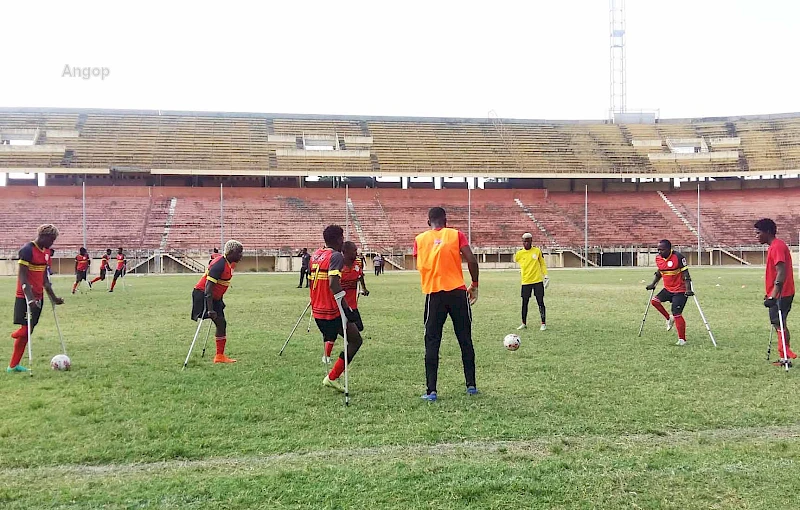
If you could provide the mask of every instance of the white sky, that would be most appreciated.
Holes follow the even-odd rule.
[[[79,107],[334,114],[484,117],[493,109],[502,117],[542,119],[605,119],[609,105],[609,5],[607,0],[517,1],[422,1],[255,2],[91,2],[4,0],[0,6],[0,106]],[[627,0],[627,108],[659,108],[664,118],[769,113],[800,112],[800,2],[789,0],[673,0],[669,2]],[[65,66],[110,68],[106,80],[61,77]]]

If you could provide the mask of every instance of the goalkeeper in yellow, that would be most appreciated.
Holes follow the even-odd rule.
[[[546,264],[541,249],[532,246],[533,240],[532,234],[526,233],[522,235],[523,247],[514,254],[514,261],[520,265],[521,275],[522,321],[517,330],[527,329],[527,318],[529,301],[532,294],[536,297],[541,320],[540,331],[546,331],[546,312],[544,300],[544,292],[548,285],[549,281]]]

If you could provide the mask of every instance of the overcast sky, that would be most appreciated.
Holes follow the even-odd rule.
[[[541,119],[605,119],[609,106],[609,5],[607,0],[488,2],[411,1],[243,2],[92,2],[3,0],[0,10],[0,106],[77,107],[324,114],[486,117],[494,109],[501,117]],[[627,0],[627,108],[659,108],[663,118],[792,112],[800,112],[800,1],[673,0],[669,2]],[[64,76],[64,67],[108,68],[106,79]]]

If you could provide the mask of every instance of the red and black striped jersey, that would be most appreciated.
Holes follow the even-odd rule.
[[[43,286],[46,272],[50,258],[50,249],[43,250],[34,242],[29,242],[24,245],[19,252],[19,264],[28,268],[28,282],[35,298],[38,299],[43,299],[44,290]],[[18,276],[17,283],[16,297],[21,298],[25,298],[22,288],[22,284]]]
[[[105,254],[102,256],[101,263],[101,269],[110,270],[111,268],[109,261],[110,259],[109,255]]]
[[[90,260],[88,256],[80,255],[80,254],[75,257],[76,263],[76,271],[86,271],[89,266],[89,260]]]
[[[234,266],[228,262],[227,258],[223,257],[218,257],[211,262],[204,275],[195,286],[194,288],[198,290],[204,291],[208,280],[213,283],[212,296],[212,300],[221,300],[228,289],[233,275]]]
[[[310,283],[310,295],[312,310],[312,314],[314,318],[329,320],[340,317],[339,309],[330,287],[329,280],[331,276],[341,276],[343,265],[343,254],[330,248],[324,248],[315,251],[311,258]]]
[[[125,268],[126,263],[126,259],[124,254],[118,254],[116,257],[117,262],[117,266],[116,268],[117,270],[121,270]]]
[[[357,309],[357,295],[358,283],[363,273],[363,269],[359,260],[355,260],[352,266],[344,266],[341,273],[341,288],[346,292],[345,300],[351,309]]]
[[[660,254],[656,256],[656,264],[659,272],[663,280],[664,288],[670,292],[675,293],[682,293],[686,292],[686,286],[682,273],[688,270],[687,262],[684,256],[677,252],[671,252],[667,258],[663,258]]]

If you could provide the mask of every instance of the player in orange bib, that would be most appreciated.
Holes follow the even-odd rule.
[[[467,393],[473,395],[478,393],[475,380],[475,357],[471,331],[472,320],[471,307],[477,300],[479,267],[464,233],[446,226],[446,212],[441,206],[429,209],[428,222],[432,229],[416,236],[413,249],[421,279],[422,291],[425,296],[424,324],[426,387],[426,392],[421,398],[431,402],[437,400],[437,387],[439,352],[443,327],[448,315],[452,320],[456,336],[461,350]],[[466,260],[472,281],[469,288],[465,287],[462,266],[462,256]]]
[[[224,313],[225,305],[223,297],[230,285],[235,266],[242,258],[243,246],[239,241],[229,240],[224,246],[224,255],[214,259],[208,267],[206,272],[195,286],[192,293],[192,306],[191,319],[196,322],[199,317],[210,318],[216,326],[216,354],[214,358],[214,363],[233,363],[237,361],[228,357],[224,353],[227,339],[226,330],[227,324]]]
[[[107,271],[110,271],[111,269],[109,262],[112,251],[109,249],[107,249],[105,254],[102,256],[101,260],[100,275],[89,282],[90,286],[99,281],[105,280]]]
[[[87,281],[87,282],[91,290],[92,283],[87,280],[87,273],[91,263],[91,260],[85,247],[81,247],[78,254],[75,259],[75,266],[76,280],[72,288],[72,294],[74,294],[81,281]]]
[[[315,251],[311,258],[311,283],[310,292],[312,315],[323,337],[327,354],[338,336],[345,336],[337,300],[347,296],[341,282],[344,265],[344,257],[341,251],[344,241],[343,229],[337,225],[330,225],[322,232],[326,247]],[[347,361],[349,366],[362,345],[363,341],[355,322],[357,318],[347,301],[343,299],[342,304],[347,321]],[[342,351],[331,369],[324,379],[322,385],[345,393],[345,387],[337,381],[344,371],[344,351]]]
[[[659,280],[663,279],[664,288],[658,294],[652,298],[651,303],[666,319],[666,330],[671,330],[674,324],[677,328],[678,341],[676,345],[682,346],[686,344],[686,324],[682,313],[688,298],[694,295],[690,275],[685,257],[681,254],[672,250],[672,246],[670,240],[661,240],[657,245],[658,254],[656,258],[657,271],[655,273],[653,282],[646,286],[646,290],[654,290]],[[672,316],[666,311],[662,303],[670,300]]]
[[[48,265],[51,258],[51,252],[50,248],[60,233],[54,225],[48,224],[39,226],[37,233],[37,239],[24,245],[19,252],[19,268],[14,309],[14,324],[20,327],[10,335],[14,339],[13,352],[6,372],[25,372],[29,370],[20,364],[23,355],[28,341],[28,335],[32,333],[38,323],[42,309],[42,303],[45,291],[54,304],[59,305],[64,303],[63,299],[56,296],[53,292],[48,273]],[[30,307],[30,332],[28,331],[27,318],[28,306]]]
[[[122,246],[118,248],[116,259],[117,263],[116,270],[115,270],[111,286],[109,292],[113,292],[118,279],[125,276],[127,267],[127,261],[124,254]]]

